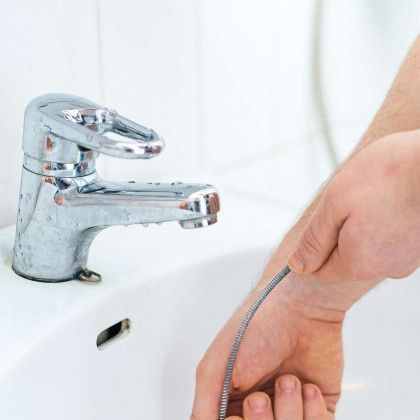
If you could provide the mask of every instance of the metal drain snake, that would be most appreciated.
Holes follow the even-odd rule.
[[[248,327],[250,322],[258,309],[271,292],[291,271],[289,266],[285,266],[280,272],[275,275],[273,279],[269,282],[254,301],[248,310],[244,318],[238,331],[228,359],[224,380],[220,402],[219,415],[219,420],[225,420],[226,416],[229,399],[229,390],[231,382],[233,370],[239,349],[245,333]]]

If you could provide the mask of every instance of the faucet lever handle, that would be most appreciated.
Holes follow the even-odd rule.
[[[108,109],[82,98],[70,95],[61,94],[55,95],[40,96],[29,104],[26,113],[26,119],[36,118],[37,122],[41,122],[42,129],[62,139],[76,143],[82,147],[112,156],[123,158],[139,158],[146,159],[154,157],[164,149],[164,140],[154,131],[119,115],[115,110]],[[107,136],[106,133],[114,133],[113,137]]]

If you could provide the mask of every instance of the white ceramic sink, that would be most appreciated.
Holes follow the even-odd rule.
[[[89,285],[78,281],[55,284],[44,284],[21,279],[10,269],[13,227],[0,232],[0,316],[1,338],[0,375],[0,418],[10,420],[169,420],[188,420],[193,392],[195,367],[211,340],[234,309],[250,290],[271,250],[291,220],[292,211],[276,203],[259,205],[259,200],[245,200],[229,191],[224,191],[220,223],[207,229],[184,231],[175,224],[142,228],[113,228],[105,231],[94,241],[89,266],[103,275],[103,282]],[[413,277],[409,280],[384,284],[353,309],[346,322],[345,341],[347,362],[344,383],[344,393],[337,419],[420,419],[420,406],[417,400],[417,379],[420,375],[419,303],[420,281]],[[96,347],[99,332],[124,319],[130,319],[130,331],[111,342],[101,350]]]

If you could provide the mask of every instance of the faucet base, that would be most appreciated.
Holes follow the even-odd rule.
[[[76,279],[74,278],[60,279],[55,280],[53,279],[49,279],[34,277],[21,272],[20,271],[16,269],[14,265],[12,265],[12,268],[15,273],[19,276],[25,279],[38,282],[45,283],[61,283],[66,282],[72,280]]]
[[[58,280],[33,277],[21,272],[12,265],[12,268],[15,273],[21,277],[33,281],[45,283],[61,283],[73,280],[79,280],[88,283],[96,283],[102,281],[102,277],[99,273],[89,270],[85,269],[80,271],[76,276],[65,279],[56,279]]]

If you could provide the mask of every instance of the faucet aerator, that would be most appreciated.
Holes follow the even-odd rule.
[[[180,220],[179,223],[183,229],[193,229],[205,227],[212,225],[216,223],[217,223],[217,215],[215,214],[216,215],[206,216],[201,218],[185,220]]]

